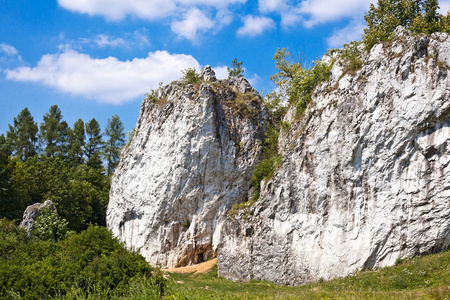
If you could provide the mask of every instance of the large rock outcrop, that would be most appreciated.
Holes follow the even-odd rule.
[[[267,124],[267,112],[259,95],[243,77],[217,81],[211,68],[206,67],[202,74],[203,82],[199,84],[184,84],[176,82],[159,89],[142,103],[140,114],[131,143],[123,150],[120,162],[113,177],[107,214],[107,225],[127,246],[140,252],[150,263],[164,267],[177,267],[201,262],[214,256],[220,237],[220,228],[228,210],[235,204],[246,200],[250,187],[250,176],[260,156],[262,138]]]
[[[358,71],[345,73],[345,63],[338,52],[328,54],[323,60],[337,59],[333,66],[331,79],[317,88],[313,96],[313,103],[301,121],[293,121],[294,110],[287,113],[286,121],[292,122],[291,129],[280,136],[279,145],[283,153],[283,163],[272,178],[261,187],[261,199],[251,207],[242,209],[228,218],[224,224],[220,249],[218,255],[218,270],[220,275],[236,280],[260,279],[282,284],[298,284],[350,274],[360,269],[392,265],[398,259],[448,249],[450,242],[450,88],[449,76],[450,56],[450,40],[448,34],[434,34],[430,36],[408,36],[408,32],[398,28],[396,41],[377,45],[363,57],[363,67]]]

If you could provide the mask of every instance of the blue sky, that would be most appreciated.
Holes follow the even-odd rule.
[[[302,52],[305,63],[321,57],[328,48],[336,48],[349,41],[360,39],[364,24],[363,16],[372,0],[135,0],[0,0],[0,133],[5,133],[15,117],[23,108],[28,107],[37,122],[41,123],[44,115],[54,103],[59,106],[66,121],[71,125],[80,117],[86,122],[95,117],[104,129],[108,118],[115,114],[119,115],[128,132],[134,126],[138,117],[140,105],[145,93],[158,86],[159,81],[166,84],[181,77],[180,70],[190,67],[200,68],[211,64],[219,77],[226,78],[226,68],[234,58],[244,62],[245,75],[257,90],[269,90],[274,88],[268,77],[276,71],[272,58],[277,48],[286,47],[295,52]],[[441,1],[441,8],[446,11],[450,5]]]

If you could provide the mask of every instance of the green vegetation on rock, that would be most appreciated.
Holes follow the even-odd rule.
[[[368,51],[377,43],[390,40],[394,37],[394,31],[397,26],[401,25],[416,34],[430,34],[436,32],[450,32],[450,14],[444,15],[438,14],[439,5],[438,0],[378,0],[377,5],[371,4],[369,10],[365,15],[367,26],[364,30],[363,40]]]
[[[229,79],[233,77],[239,78],[243,77],[244,71],[243,65],[243,61],[239,62],[238,61],[236,57],[232,62],[231,67],[232,68],[227,67],[228,75],[228,77]]]

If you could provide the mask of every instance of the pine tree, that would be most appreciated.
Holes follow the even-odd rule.
[[[98,170],[102,170],[102,166],[101,155],[103,151],[103,145],[100,126],[94,117],[93,119],[86,123],[86,128],[87,142],[85,146],[85,153],[87,160],[87,165],[91,168]]]
[[[120,119],[117,115],[113,115],[111,119],[108,119],[107,126],[105,130],[105,135],[109,138],[105,143],[104,151],[104,155],[107,162],[107,176],[112,175],[115,169],[119,162],[120,156],[120,152],[125,143],[125,139],[124,126]]]
[[[60,137],[60,131],[62,116],[61,112],[57,105],[52,105],[47,113],[43,117],[44,122],[40,126],[40,139],[47,157],[55,157],[58,151],[58,146],[57,144]]]
[[[7,138],[11,143],[12,151],[13,155],[20,159],[22,161],[26,161],[27,158],[36,155],[37,151],[36,145],[38,140],[37,135],[38,131],[38,127],[31,114],[28,108],[24,108],[14,120],[14,126],[9,125],[9,129],[7,132]]]
[[[242,65],[243,63],[243,61],[239,62],[238,63],[237,58],[236,58],[232,61],[231,68],[228,68],[227,66],[228,74],[228,78],[236,77],[238,78],[243,77],[244,70]]]
[[[69,158],[70,145],[72,134],[72,130],[66,121],[62,121],[60,124],[58,132],[59,134],[57,146],[57,156],[63,160],[68,160]]]
[[[84,163],[83,155],[84,155],[83,149],[85,146],[85,124],[81,118],[74,123],[71,133],[69,148],[69,158],[74,166],[78,166]]]

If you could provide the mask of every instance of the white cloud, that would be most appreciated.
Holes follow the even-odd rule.
[[[227,66],[217,66],[219,67],[214,67],[213,69],[215,73],[217,79],[227,79],[228,77],[228,71]]]
[[[57,46],[60,51],[74,50],[72,49],[83,51],[87,48],[123,47],[137,47],[148,46],[150,43],[148,39],[148,30],[144,28],[131,32],[126,32],[122,34],[122,37],[111,36],[106,34],[100,34],[93,36],[85,38],[80,38],[76,40],[66,40],[64,33],[61,33],[59,38],[63,43]]]
[[[172,22],[171,27],[172,31],[179,36],[195,42],[198,40],[198,35],[200,32],[204,32],[214,27],[215,23],[214,21],[210,19],[202,12],[198,8],[193,8],[188,11],[184,16],[184,20],[180,21],[176,21]]]
[[[263,13],[273,12],[278,11],[285,11],[288,7],[284,0],[259,0],[258,2],[259,6],[259,10]]]
[[[271,29],[275,27],[275,23],[272,19],[265,17],[254,17],[250,15],[247,15],[244,19],[244,24],[237,32],[238,35],[243,36],[248,36],[253,37],[261,34],[265,31]]]
[[[23,63],[22,59],[17,50],[14,46],[7,44],[2,42],[1,44],[0,42],[0,71],[4,68],[12,67],[14,66],[23,64]]]
[[[334,0],[305,0],[301,1],[287,0],[258,0],[260,12],[265,13],[275,12],[281,16],[281,24],[284,26],[292,26],[301,22],[307,27],[311,27],[320,23],[324,23],[339,20],[344,18],[361,19],[363,15],[368,9],[370,3],[376,0],[342,0],[338,1]]]
[[[199,69],[199,64],[191,55],[171,54],[165,51],[150,52],[146,58],[136,58],[131,61],[121,61],[113,57],[101,59],[96,59],[73,50],[68,50],[62,53],[44,55],[35,68],[21,67],[5,71],[7,79],[17,81],[39,82],[63,92],[98,100],[102,102],[118,104],[140,98],[152,88],[156,88],[159,82],[170,82],[177,79],[181,76],[180,70],[192,67]]]
[[[362,35],[364,31],[363,30],[365,26],[366,25],[360,22],[352,22],[346,27],[335,32],[332,36],[327,39],[327,43],[329,47],[341,47],[346,43],[356,40],[360,40]]]
[[[71,11],[82,13],[86,13],[90,15],[98,15],[103,16],[108,19],[117,21],[123,19],[128,16],[150,20],[155,20],[176,15],[186,10],[195,6],[206,6],[218,8],[223,8],[229,5],[239,3],[245,3],[247,0],[75,0],[58,0],[59,5]]]
[[[261,78],[256,74],[253,74],[251,77],[247,78],[249,82],[252,86],[254,86],[259,82]]]
[[[97,35],[94,41],[99,47],[105,47],[109,46],[112,47],[121,46],[125,46],[127,45],[124,39],[120,38],[112,37],[104,34],[101,34]]]
[[[0,46],[0,53],[2,53],[2,52],[9,56],[19,56],[19,54],[15,47],[14,47],[10,45],[5,43],[1,43]]]
[[[305,0],[299,5],[297,12],[303,15],[309,16],[309,20],[305,22],[305,26],[312,26],[317,24],[340,19],[348,17],[353,18],[361,16],[367,11],[371,2],[375,0],[343,0],[339,1],[333,0]]]

